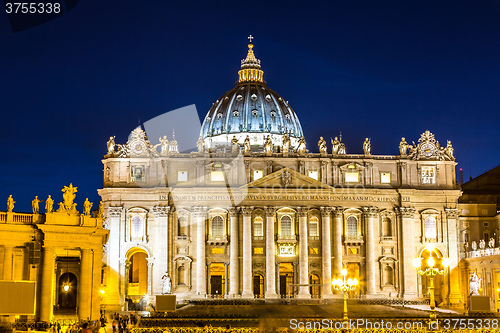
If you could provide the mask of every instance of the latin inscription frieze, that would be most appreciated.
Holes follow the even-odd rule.
[[[278,200],[295,201],[330,201],[332,202],[349,201],[385,202],[395,202],[398,200],[394,197],[363,195],[288,195],[255,195],[249,194],[245,196],[240,196],[236,195],[232,197],[228,195],[175,195],[172,197],[174,201],[225,201],[234,200],[241,201],[245,200],[262,201]],[[168,199],[168,195],[160,195],[159,198],[160,201]]]

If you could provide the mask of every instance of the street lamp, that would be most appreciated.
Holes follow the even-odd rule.
[[[444,275],[448,266],[450,265],[450,259],[445,257],[439,258],[439,254],[431,245],[425,248],[429,253],[429,257],[426,261],[425,258],[419,257],[414,258],[413,264],[416,269],[418,274],[422,276],[430,276],[430,308],[431,310],[430,317],[431,321],[436,319],[435,307],[434,294],[434,276],[439,274],[440,275]]]
[[[351,291],[355,289],[358,283],[357,279],[355,278],[353,279],[349,278],[346,280],[347,271],[345,268],[341,270],[342,278],[334,279],[332,280],[332,284],[335,290],[338,291],[342,291],[343,293],[343,297],[344,301],[343,306],[343,320],[347,320],[348,319],[347,312],[347,291]]]

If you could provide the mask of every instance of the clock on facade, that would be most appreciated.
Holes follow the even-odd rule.
[[[137,155],[139,155],[145,152],[146,148],[146,146],[144,142],[140,141],[133,141],[131,144],[132,152]]]
[[[421,146],[421,154],[427,157],[429,157],[434,154],[435,150],[435,149],[434,145],[430,143],[427,143]]]

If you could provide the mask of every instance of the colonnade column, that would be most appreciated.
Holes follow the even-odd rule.
[[[376,220],[375,217],[379,214],[379,209],[376,207],[363,207],[365,215],[366,221],[366,242],[365,246],[366,280],[366,288],[367,295],[376,295],[376,265],[377,267],[375,252],[375,237],[374,232]]]
[[[206,249],[205,251],[206,243],[206,207],[194,207],[192,212],[192,216],[194,217],[197,230],[196,257],[196,273],[195,277],[196,281],[196,294],[203,297],[206,296],[207,290],[206,261]]]
[[[147,258],[148,276],[148,295],[153,295],[153,280],[154,282],[153,276],[154,258]]]
[[[92,276],[92,255],[90,249],[81,249],[80,281],[78,288],[78,314],[80,320],[86,320],[90,319],[91,315],[91,302],[92,290],[91,286]]]
[[[46,322],[50,322],[52,318],[53,305],[52,304],[53,283],[54,273],[54,266],[55,262],[54,258],[55,250],[52,248],[43,247],[43,252],[42,273],[41,294],[41,299],[39,307],[40,311],[40,321]]]
[[[449,289],[448,293],[449,297],[448,302],[451,303],[457,303],[461,298],[459,280],[459,270],[458,265],[459,251],[458,247],[459,245],[459,241],[457,235],[456,223],[459,215],[458,209],[445,209],[447,218],[447,225],[448,247],[449,245],[448,254],[448,258],[450,258],[449,275]]]
[[[342,243],[343,227],[343,223],[342,218],[343,208],[337,206],[333,211],[334,235],[334,256],[333,275],[336,276],[340,275],[342,268]]]
[[[265,297],[270,299],[279,297],[276,291],[276,273],[275,250],[275,221],[276,207],[265,207],[266,217],[266,286]]]
[[[238,248],[239,241],[238,224],[238,208],[229,208],[230,222],[230,251],[229,284],[229,297],[236,297],[239,292],[239,281]]]
[[[308,265],[309,267],[308,254],[308,238],[307,217],[308,207],[297,207],[299,218],[299,284],[308,284],[309,282]],[[308,286],[300,286],[298,296],[300,298],[309,298],[311,297]]]
[[[400,207],[399,212],[401,219],[400,234],[400,238],[402,241],[401,249],[402,253],[401,286],[404,292],[403,296],[410,299],[417,297],[416,287],[417,289],[417,274],[413,264],[413,259],[416,257],[414,241],[413,218],[415,212],[415,208],[409,207]]]
[[[13,267],[13,246],[7,245],[4,248],[4,261],[3,276],[3,280],[12,280],[13,272],[12,273]]]
[[[331,268],[331,229],[330,216],[332,209],[331,207],[321,207],[322,225],[322,284],[321,293],[323,298],[329,298],[333,296],[332,292],[331,283],[332,279]]]
[[[92,283],[93,284],[92,289],[92,303],[91,320],[98,320],[100,317],[101,292],[100,294],[101,281],[102,261],[103,252],[101,249],[94,249],[93,251],[94,255]]]
[[[243,283],[242,298],[254,298],[252,287],[252,240],[251,215],[254,207],[242,207],[243,217],[243,277]]]

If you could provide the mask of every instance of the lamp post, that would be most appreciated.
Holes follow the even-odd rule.
[[[429,284],[430,294],[430,308],[431,310],[430,317],[431,321],[436,319],[435,307],[434,294],[434,276],[438,275],[444,275],[448,266],[451,264],[449,258],[444,257],[440,258],[439,253],[435,250],[433,246],[429,246],[425,248],[429,253],[429,257],[426,261],[425,258],[419,257],[414,258],[413,264],[416,269],[418,274],[422,276],[429,276],[430,280],[430,286]]]
[[[347,291],[351,291],[355,289],[358,283],[357,279],[355,278],[353,279],[349,278],[346,280],[347,271],[345,268],[341,270],[342,278],[334,279],[332,280],[332,284],[335,290],[344,292],[343,293],[343,300],[344,298],[343,307],[343,320],[347,320],[348,319],[347,310]]]

